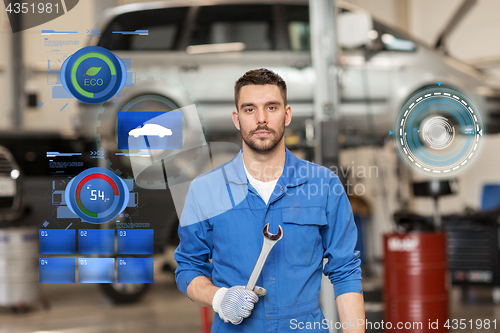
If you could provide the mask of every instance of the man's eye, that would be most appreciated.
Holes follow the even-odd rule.
[[[268,109],[272,111],[276,110],[276,107],[272,106],[269,106]]]
[[[251,108],[247,108],[249,109],[245,109],[245,112],[251,112],[254,110]]]

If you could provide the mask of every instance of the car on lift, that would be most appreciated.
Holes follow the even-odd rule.
[[[118,152],[116,129],[118,111],[168,111],[196,103],[207,141],[237,142],[237,134],[230,116],[234,106],[233,87],[236,80],[249,69],[264,67],[271,69],[283,77],[288,87],[288,101],[292,108],[294,120],[287,130],[287,146],[311,151],[314,143],[313,112],[313,97],[315,78],[311,55],[309,5],[307,0],[238,1],[232,0],[202,1],[172,1],[130,4],[109,9],[104,13],[100,27],[101,36],[92,37],[89,44],[103,47],[115,53],[124,61],[129,72],[126,85],[113,100],[97,106],[82,103],[75,124],[78,134],[88,137],[97,137],[106,154],[107,165],[125,175],[134,177],[129,159]],[[493,79],[481,71],[461,62],[374,18],[365,10],[339,1],[337,20],[339,58],[335,73],[339,86],[340,143],[344,146],[383,143],[392,128],[399,109],[408,97],[420,89],[436,86],[438,81],[462,91],[475,101],[482,111],[487,133],[500,132],[500,89]],[[150,220],[157,219],[167,226],[165,243],[175,242],[178,218],[172,201],[157,202],[158,212],[148,212]],[[113,287],[126,301],[128,292],[132,296],[142,288],[133,288],[131,292],[116,283]],[[191,155],[184,163],[180,163],[179,172],[190,162]],[[189,132],[193,123],[185,122],[185,131]]]

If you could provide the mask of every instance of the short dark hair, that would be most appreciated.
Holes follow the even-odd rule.
[[[236,81],[234,89],[235,100],[236,108],[238,109],[239,94],[242,87],[248,85],[267,85],[265,84],[277,85],[281,92],[284,102],[284,106],[288,105],[287,104],[287,87],[285,81],[277,74],[272,71],[265,68],[261,68],[248,71],[241,77]]]

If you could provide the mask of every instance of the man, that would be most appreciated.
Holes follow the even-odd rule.
[[[349,201],[337,176],[328,169],[297,158],[284,145],[284,129],[291,123],[292,111],[286,99],[286,84],[280,76],[267,69],[248,70],[235,84],[235,110],[232,114],[232,120],[242,137],[242,150],[229,162],[197,178],[191,183],[179,227],[180,244],[175,253],[177,263],[176,280],[179,289],[198,304],[213,307],[216,313],[211,332],[294,332],[305,328],[309,332],[327,332],[333,325],[325,320],[318,301],[324,257],[328,259],[323,271],[333,283],[340,320],[343,325],[343,332],[364,332],[364,314],[359,253],[354,251],[356,243],[356,230]],[[283,237],[271,250],[258,281],[258,286],[252,291],[244,289],[262,247],[263,238],[262,229],[268,222],[272,233],[277,233],[280,225],[283,230]]]

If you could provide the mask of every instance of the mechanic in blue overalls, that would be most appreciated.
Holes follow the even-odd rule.
[[[284,129],[291,123],[292,111],[286,100],[286,84],[280,76],[267,69],[257,69],[245,73],[235,84],[235,101],[237,110],[233,111],[232,120],[242,136],[242,150],[230,161],[211,171],[196,178],[190,185],[179,227],[180,244],[174,253],[177,262],[176,281],[179,289],[192,300],[203,306],[212,306],[216,313],[211,332],[327,332],[334,325],[325,320],[319,304],[320,283],[323,271],[333,284],[342,332],[364,332],[364,310],[359,253],[355,250],[357,233],[350,204],[339,179],[331,170],[295,157],[284,145]],[[244,289],[261,250],[263,242],[262,228],[270,223],[269,233],[277,234],[279,224],[283,230],[283,237],[271,250],[254,291]],[[323,270],[323,258],[329,259]]]

